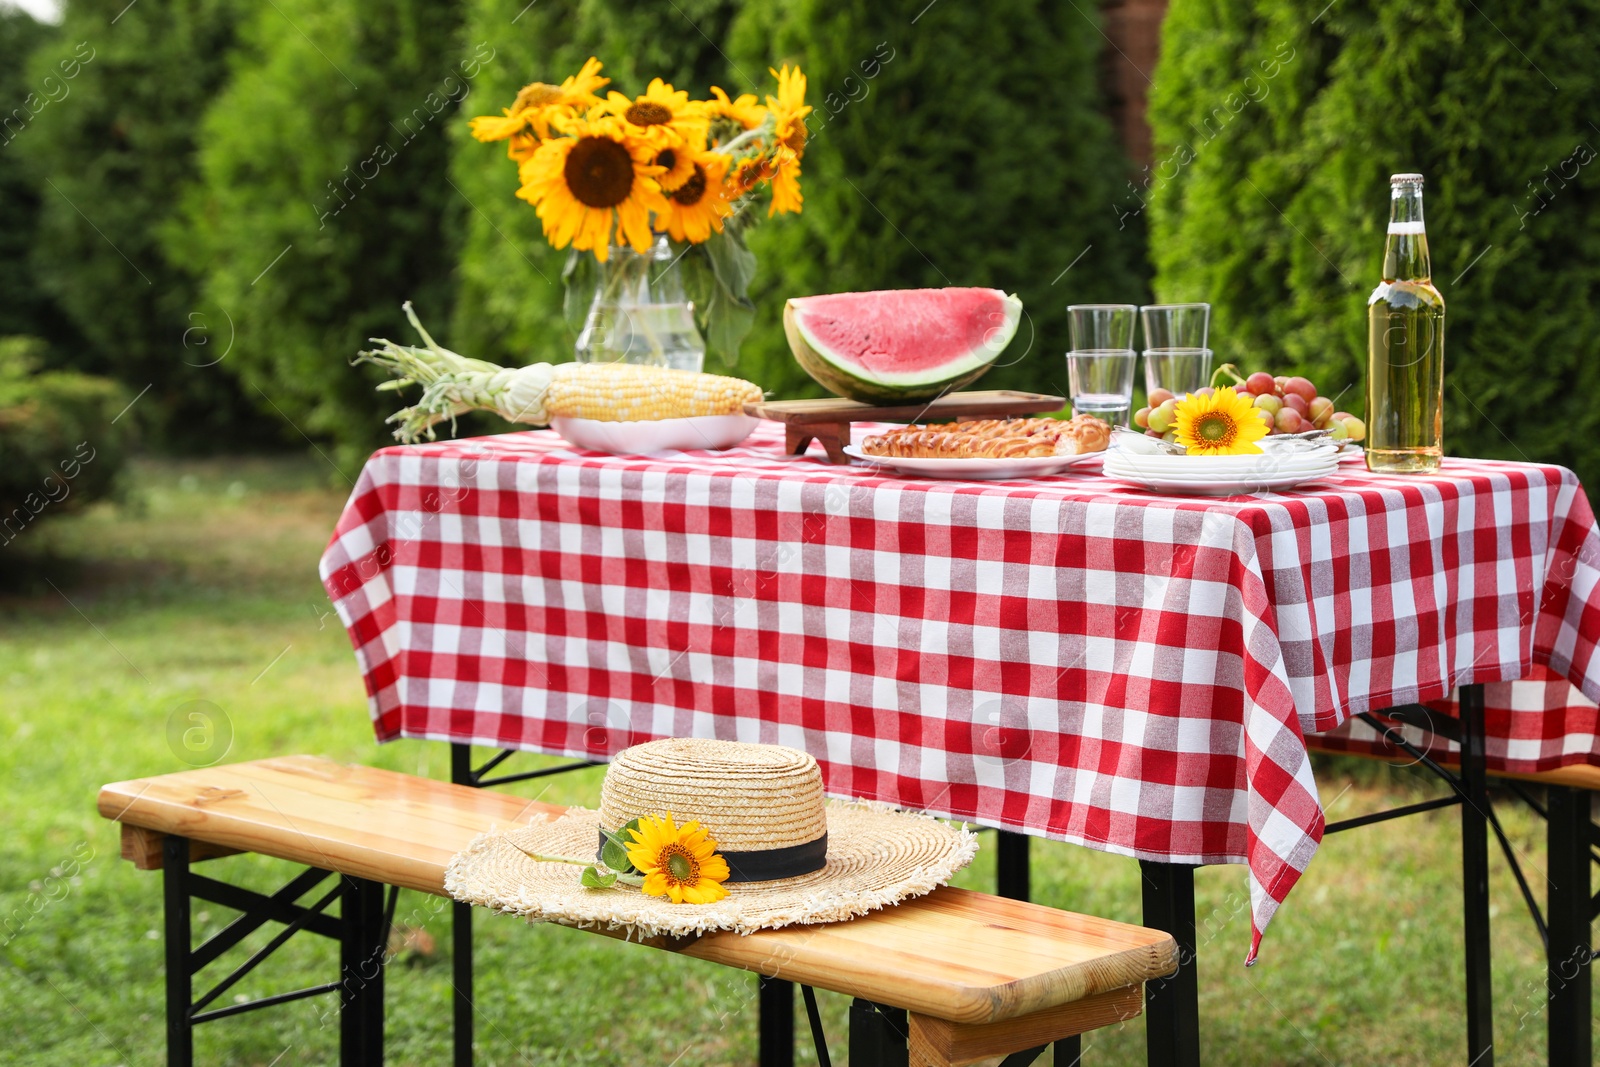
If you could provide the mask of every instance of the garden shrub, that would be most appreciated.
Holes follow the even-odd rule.
[[[951,285],[996,287],[1021,296],[1027,316],[999,365],[975,387],[1065,390],[1066,304],[1089,301],[1139,302],[1146,293],[1142,219],[1119,220],[1115,209],[1130,167],[1103,112],[1095,76],[1104,39],[1093,21],[1096,7],[1035,0],[1000,0],[978,5],[906,0],[786,0],[780,4],[746,5],[729,48],[740,70],[755,77],[780,60],[799,61],[810,77],[808,101],[816,106],[804,166],[805,211],[756,230],[751,242],[760,257],[758,326],[747,348],[764,375],[756,380],[784,395],[821,394],[790,357],[780,323],[784,299],[819,292]]]
[[[1162,299],[1208,299],[1214,306],[1212,338],[1219,357],[1278,373],[1306,373],[1344,408],[1361,411],[1366,354],[1365,300],[1380,278],[1391,172],[1417,171],[1426,175],[1425,207],[1435,280],[1447,302],[1446,452],[1564,463],[1591,481],[1600,476],[1600,412],[1590,400],[1600,386],[1595,293],[1600,277],[1600,233],[1595,227],[1600,74],[1592,60],[1596,5],[1470,0],[1338,3],[1309,21],[1302,7],[1275,0],[1174,0],[1168,13],[1151,104],[1158,164],[1147,177],[1155,290]]]
[[[34,51],[26,69],[26,85],[41,100],[37,113],[2,152],[18,152],[32,168],[38,219],[29,269],[68,317],[85,342],[56,344],[52,361],[118,379],[141,396],[136,414],[158,442],[179,446],[212,448],[229,439],[261,440],[264,426],[224,365],[216,364],[231,335],[223,310],[201,298],[194,260],[164,250],[160,232],[178,214],[183,186],[193,181],[199,118],[225,79],[241,5],[237,0],[175,0],[128,6],[125,0],[72,0],[61,27]]]
[[[460,219],[469,208],[447,181],[447,132],[479,74],[495,61],[491,44],[458,48],[459,8],[442,0],[279,0],[253,9],[243,25],[230,83],[206,113],[199,131],[201,184],[185,207],[185,225],[168,234],[171,253],[204,265],[204,296],[232,319],[236,342],[226,365],[239,374],[249,400],[306,439],[334,439],[347,473],[373,445],[386,442],[384,416],[394,408],[393,394],[374,394],[382,372],[350,366],[350,358],[373,336],[405,337],[410,333],[399,305],[409,297],[424,314],[449,307]]]
[[[1081,300],[1139,300],[1145,291],[1141,219],[1122,228],[1113,208],[1128,166],[1100,109],[1094,73],[1102,37],[1083,14],[1036,0],[1011,0],[978,8],[939,4],[912,22],[927,1],[735,3],[717,0],[642,8],[612,0],[534,7],[525,10],[499,64],[482,79],[481,113],[503,106],[523,81],[559,79],[592,53],[602,57],[616,88],[637,93],[656,74],[699,96],[715,83],[734,94],[774,92],[769,67],[797,61],[809,76],[808,101],[818,107],[804,164],[805,210],[755,227],[757,324],[733,370],[781,396],[819,395],[820,389],[796,365],[781,332],[781,307],[786,297],[825,291],[947,285],[987,285],[1020,293],[1031,317],[1004,358],[1021,362],[992,372],[983,385],[1064,389],[1065,304]],[[561,323],[559,271],[566,255],[548,250],[532,208],[513,199],[517,176],[498,146],[478,145],[458,130],[452,176],[476,208],[467,223],[453,336],[468,353],[511,363],[568,358],[573,338]],[[466,38],[501,27],[524,6],[514,0],[475,0]]]
[[[74,372],[39,370],[45,347],[39,339],[22,336],[0,337],[0,549],[28,534],[40,520],[73,509],[110,491],[125,459],[127,429],[118,417],[133,397],[115,382]]]

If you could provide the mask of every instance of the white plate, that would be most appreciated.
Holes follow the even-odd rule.
[[[1077,455],[1010,458],[962,458],[942,459],[875,456],[865,454],[857,445],[848,445],[842,450],[848,455],[863,462],[888,467],[904,473],[939,479],[991,480],[1040,477],[1055,474],[1074,466],[1103,458],[1107,453],[1095,452]]]
[[[1319,480],[1337,471],[1338,463],[1327,463],[1318,470],[1256,476],[1213,476],[1194,478],[1176,478],[1155,476],[1120,467],[1108,462],[1104,471],[1107,476],[1131,482],[1156,492],[1202,496],[1220,496],[1246,494],[1287,489]]]
[[[1215,482],[1256,482],[1323,474],[1338,467],[1337,462],[1326,462],[1313,466],[1303,466],[1286,469],[1270,468],[1233,472],[1203,471],[1158,471],[1108,460],[1104,468],[1105,474],[1137,480],[1149,479],[1178,484],[1209,484]]]
[[[1155,476],[1178,478],[1209,477],[1259,477],[1280,475],[1320,469],[1336,462],[1339,454],[1331,447],[1311,452],[1222,456],[1197,456],[1131,453],[1121,449],[1112,449],[1108,454],[1108,465]]]
[[[761,420],[745,414],[732,414],[643,421],[613,422],[558,416],[551,418],[551,426],[564,440],[577,447],[616,454],[640,454],[672,450],[716,450],[730,448],[745,440]]]

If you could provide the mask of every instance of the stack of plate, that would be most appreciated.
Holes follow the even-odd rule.
[[[1274,450],[1260,454],[1209,457],[1152,453],[1120,447],[1120,443],[1106,453],[1103,469],[1105,475],[1133,482],[1158,492],[1210,496],[1238,494],[1287,489],[1327,476],[1337,468],[1340,456],[1332,444],[1285,451]]]

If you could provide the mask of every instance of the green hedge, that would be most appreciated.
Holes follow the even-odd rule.
[[[44,347],[36,338],[0,336],[0,549],[30,537],[39,521],[78,507],[110,491],[126,457],[126,425],[119,416],[133,397],[112,381],[71,372],[38,370]]]
[[[784,397],[821,393],[794,362],[781,332],[784,299],[816,292],[945,285],[988,285],[1020,293],[1031,319],[985,385],[1064,389],[1064,306],[1077,300],[1139,300],[1145,294],[1142,223],[1121,227],[1112,205],[1128,167],[1099,108],[1094,73],[1102,37],[1080,13],[1038,0],[1009,0],[984,6],[936,5],[917,18],[927,1],[734,3],[712,0],[644,8],[613,1],[528,7],[473,104],[483,114],[504,105],[524,80],[557,80],[591,54],[600,55],[617,88],[636,93],[656,74],[697,95],[718,83],[731,93],[774,91],[768,67],[797,61],[808,74],[813,134],[804,163],[804,213],[762,222],[750,240],[761,261],[754,289],[759,319],[734,370]],[[513,198],[517,178],[500,147],[475,144],[458,129],[452,177],[474,205],[463,247],[460,294],[450,338],[464,351],[505,362],[568,358],[572,339],[560,320],[559,271],[565,255],[546,248],[533,209]],[[465,36],[491,33],[524,7],[516,0],[475,0]]]
[[[200,262],[187,254],[169,255],[161,235],[177,216],[181,192],[194,178],[199,118],[226,78],[241,4],[236,0],[167,0],[128,6],[125,0],[72,0],[61,28],[34,49],[25,76],[47,101],[5,152],[16,151],[31,165],[40,214],[29,269],[83,337],[82,344],[57,344],[54,362],[118,379],[137,393],[150,387],[135,411],[155,439],[179,447],[212,449],[233,435],[261,435],[263,427],[220,357],[231,335],[225,311],[202,297],[198,281]]]
[[[227,363],[242,379],[248,399],[307,439],[334,439],[347,471],[386,437],[383,419],[393,401],[372,392],[384,375],[348,363],[371,335],[404,336],[409,332],[399,306],[408,297],[424,310],[449,306],[459,225],[468,207],[446,180],[447,131],[460,120],[456,109],[493,50],[457,49],[458,7],[435,0],[278,0],[251,9],[227,87],[209,108],[200,129],[202,184],[186,207],[184,227],[170,235],[170,253],[206,265],[204,296],[231,317],[237,340]]]
[[[1505,0],[1439,0],[1435,3],[1341,2],[1308,20],[1303,6],[1269,0],[1174,0],[1166,21],[1150,109],[1159,150],[1148,193],[1156,292],[1166,299],[1208,299],[1214,304],[1213,347],[1248,368],[1308,373],[1326,394],[1348,388],[1339,405],[1359,411],[1365,365],[1365,300],[1380,276],[1390,172],[1419,171],[1426,175],[1425,205],[1435,278],[1447,301],[1446,450],[1452,453],[1553,461],[1572,466],[1590,481],[1600,476],[1600,412],[1590,400],[1600,386],[1595,291],[1600,275],[1600,233],[1594,226],[1600,83],[1593,57],[1594,4],[1515,4]]]
[[[1016,338],[982,386],[1065,390],[1066,304],[1087,301],[1139,302],[1146,293],[1142,223],[1121,224],[1113,206],[1130,167],[1101,111],[1095,76],[1104,39],[1091,20],[1095,7],[1042,0],[994,0],[980,5],[919,0],[793,0],[778,4],[749,4],[735,28],[730,50],[741,70],[757,76],[771,60],[798,60],[810,77],[808,101],[818,106],[804,163],[805,212],[758,229],[751,242],[761,258],[758,328],[748,347],[762,384],[784,395],[821,394],[791,359],[780,326],[784,299],[821,292],[951,285],[991,286],[1018,293],[1028,314]]]

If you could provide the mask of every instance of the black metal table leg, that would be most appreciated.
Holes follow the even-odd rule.
[[[1548,1063],[1555,1067],[1592,1063],[1590,843],[1591,839],[1590,792],[1554,785],[1547,790],[1548,876],[1548,936],[1547,959],[1548,1025]]]
[[[369,880],[343,876],[341,910],[341,1014],[340,1057],[341,1067],[379,1067],[383,1061],[384,964],[387,947],[384,943],[386,928],[383,884]]]
[[[849,1015],[849,1062],[853,1065],[869,1065],[873,1067],[909,1067],[909,1025],[906,1011],[857,998],[852,1000]]]
[[[1077,1067],[1082,1061],[1082,1039],[1080,1034],[1057,1040],[1054,1044],[1054,1052],[1053,1063],[1054,1067]]]
[[[1488,837],[1485,747],[1484,698],[1482,685],[1474,684],[1459,687],[1461,782],[1463,797],[1461,816],[1463,860],[1464,948],[1467,1037],[1467,1061],[1470,1067],[1493,1067],[1493,1021],[1488,872]]]
[[[191,901],[189,889],[189,840],[170,834],[163,840],[163,866],[167,1059],[168,1067],[193,1067],[193,1025],[191,1019],[192,986],[190,958],[191,948]]]
[[[1193,866],[1140,861],[1143,892],[1143,925],[1171,934],[1178,945],[1179,970],[1170,977],[1145,983],[1148,1062],[1153,1067],[1200,1067],[1200,1044]]]
[[[1024,834],[999,829],[997,833],[997,895],[1005,898],[1025,901],[1030,899],[1030,838]]]
[[[758,975],[758,1062],[761,1067],[794,1067],[794,984],[789,981]]]

